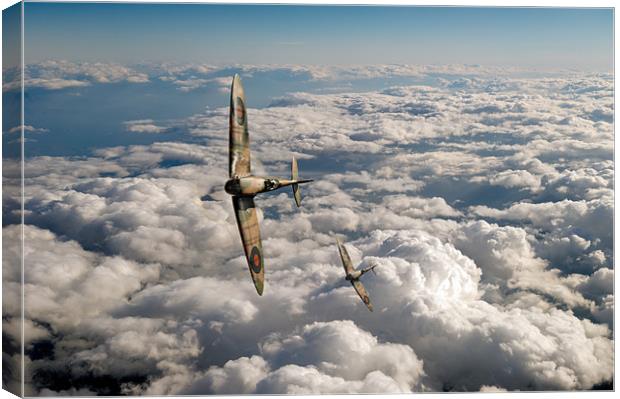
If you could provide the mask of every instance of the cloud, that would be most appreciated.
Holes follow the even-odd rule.
[[[209,393],[218,394],[249,394],[255,392],[257,383],[266,377],[269,371],[269,364],[261,357],[256,355],[249,358],[244,357],[226,362],[223,367],[213,366],[188,386],[182,388],[181,392],[188,395]]]
[[[175,325],[162,321],[127,318],[123,319],[112,319],[108,312],[127,301],[128,296],[159,278],[160,268],[159,264],[138,264],[119,257],[100,256],[84,250],[75,241],[60,241],[53,233],[31,226],[24,226],[24,239],[28,244],[24,254],[24,261],[28,266],[25,276],[25,294],[28,299],[25,309],[25,324],[29,327],[27,352],[35,353],[36,345],[61,341],[67,346],[56,346],[56,359],[41,359],[33,357],[27,367],[28,392],[35,393],[38,385],[31,377],[38,372],[42,376],[59,368],[67,370],[77,378],[83,375],[97,376],[102,373],[109,374],[113,368],[124,362],[125,366],[118,369],[120,373],[149,369],[156,370],[156,359],[170,358],[173,351],[196,350],[191,348],[191,332],[183,331],[176,332]],[[19,306],[11,301],[4,306],[4,330],[12,340],[17,340],[16,329],[11,327],[14,319],[20,314]],[[11,273],[4,280],[9,283],[9,292],[16,293],[10,288],[20,280],[19,255],[13,254],[13,261],[4,263]],[[10,241],[21,232],[18,225],[3,229],[3,236]],[[141,351],[133,361],[131,352],[136,350]],[[147,345],[141,340],[152,333]],[[10,248],[11,254],[20,248]],[[79,345],[80,340],[90,345]]]
[[[380,64],[376,65],[351,65],[343,66],[321,65],[245,65],[236,67],[246,75],[255,76],[262,73],[270,73],[276,71],[284,71],[294,76],[299,76],[316,81],[326,81],[359,80],[378,78],[395,77],[423,78],[436,75],[451,76],[470,76],[475,77],[507,75],[517,72],[517,68],[495,67],[487,67],[479,65],[466,65],[462,64],[438,65],[394,64]]]
[[[568,287],[558,275],[558,270],[547,270],[547,263],[543,259],[537,258],[525,230],[509,226],[501,227],[482,221],[477,221],[464,226],[457,236],[455,245],[467,255],[476,261],[477,265],[481,268],[483,281],[512,289],[516,287],[546,294],[571,307],[579,306],[589,308],[591,304],[577,292]]]
[[[564,236],[571,232],[578,232],[586,238],[597,239],[607,248],[611,248],[611,216],[613,212],[613,204],[605,199],[596,199],[589,201],[575,201],[567,200],[534,204],[530,203],[519,203],[502,210],[489,208],[484,206],[473,207],[472,212],[480,216],[501,220],[517,220],[529,223],[536,227],[548,231],[559,230]]]
[[[606,323],[612,330],[614,327],[614,299],[614,295],[607,295],[603,300],[601,304],[592,312],[595,320],[601,323]]]
[[[137,133],[152,133],[156,134],[158,133],[162,133],[169,129],[165,127],[157,126],[152,119],[145,119],[143,120],[135,120],[123,122],[127,131]]]
[[[98,62],[92,63],[86,62],[78,63],[74,63],[66,61],[55,61],[44,61],[40,63],[30,64],[26,66],[26,75],[31,74],[35,74],[40,75],[44,79],[55,75],[84,77],[91,81],[99,83],[112,83],[125,80],[132,83],[145,83],[149,81],[147,75],[121,65],[112,63],[102,63]]]
[[[224,93],[228,93],[230,90],[231,77],[222,77],[203,79],[205,78],[198,78],[191,76],[186,79],[182,79],[166,76],[164,76],[159,78],[164,81],[168,81],[177,86],[179,91],[188,92],[202,88],[209,85],[215,85],[218,91]]]
[[[490,178],[488,182],[492,185],[498,185],[510,188],[526,188],[536,192],[540,185],[540,179],[534,176],[527,171],[523,170],[516,171],[512,170],[505,170]]]
[[[415,218],[453,217],[457,217],[463,214],[446,203],[444,199],[440,197],[426,198],[401,195],[392,195],[383,197],[382,205],[398,214]]]
[[[229,361],[222,367],[212,367],[189,386],[181,391],[186,394],[205,393],[223,394],[232,393],[304,393],[363,392],[408,392],[419,383],[419,379],[423,374],[422,363],[409,346],[378,342],[377,338],[358,327],[350,320],[342,320],[327,322],[317,322],[304,326],[300,334],[292,334],[284,336],[277,334],[269,335],[260,345],[262,356],[244,357]]]
[[[480,392],[507,392],[505,389],[494,386],[487,386],[485,385],[480,388]]]
[[[190,200],[210,191],[209,185],[199,190],[183,180],[196,181],[197,166],[186,166],[151,171],[157,178],[91,178],[89,182],[76,184],[56,201],[32,209],[37,216],[32,222],[46,225],[86,244],[102,241],[95,237],[103,231],[109,243],[106,251],[140,263],[157,261],[172,265],[197,265],[202,253],[215,251],[200,248],[213,239],[213,234],[202,233],[201,223],[207,215],[229,214],[214,220],[214,233],[228,230],[229,236],[214,242],[213,248],[225,249],[225,257],[203,263],[200,269],[217,272],[217,279],[191,276],[191,269],[163,270],[158,283],[142,289],[110,310],[113,324],[135,320],[136,327],[153,322],[154,332],[164,320],[183,320],[177,328],[173,323],[162,338],[181,351],[173,364],[165,365],[161,361],[174,356],[153,337],[155,354],[138,363],[128,353],[132,340],[131,327],[111,331],[100,337],[93,349],[79,352],[80,368],[71,373],[95,376],[109,373],[113,364],[132,362],[127,368],[158,376],[146,388],[135,382],[126,386],[127,392],[171,393],[207,387],[215,392],[226,392],[227,382],[215,382],[216,368],[198,384],[190,360],[203,356],[200,349],[210,341],[217,344],[222,328],[233,342],[247,342],[247,337],[236,330],[261,331],[263,353],[257,353],[269,366],[269,371],[246,382],[244,386],[263,392],[371,391],[371,382],[381,381],[383,389],[390,391],[418,390],[421,386],[407,385],[385,370],[360,371],[350,376],[339,370],[354,370],[351,365],[337,365],[347,358],[329,358],[338,351],[317,351],[333,334],[335,347],[342,348],[341,339],[353,334],[371,347],[376,338],[352,324],[309,325],[301,335],[305,344],[294,349],[284,342],[295,342],[294,335],[268,335],[274,330],[261,321],[265,317],[286,330],[321,308],[332,307],[334,320],[352,316],[361,321],[359,327],[377,333],[383,325],[396,326],[395,320],[406,321],[402,328],[391,327],[392,342],[405,353],[414,353],[423,364],[424,377],[419,382],[429,389],[479,389],[482,383],[514,389],[529,380],[536,387],[585,387],[607,377],[603,356],[589,352],[582,354],[602,364],[588,377],[578,365],[553,357],[575,341],[587,339],[579,335],[559,341],[557,349],[550,349],[537,361],[538,346],[525,348],[506,358],[489,355],[503,346],[517,348],[495,330],[505,325],[528,327],[537,320],[537,312],[518,308],[505,312],[482,301],[479,280],[489,270],[477,255],[473,262],[451,245],[409,226],[398,232],[375,232],[349,250],[357,261],[362,253],[379,262],[378,276],[365,282],[377,307],[381,309],[378,320],[369,320],[352,288],[333,285],[343,277],[331,239],[319,245],[303,240],[295,247],[284,227],[290,223],[286,216],[280,221],[264,220],[265,250],[270,252],[270,278],[268,295],[277,295],[263,305],[256,302],[241,255],[230,243],[236,234],[231,214],[216,201],[206,201],[207,209]],[[319,209],[308,216],[312,228],[303,234],[322,242],[321,231],[346,231],[355,214],[335,207],[334,213],[322,219]],[[485,355],[477,361],[481,366],[468,383],[460,379],[459,362],[469,363],[471,355],[464,347],[478,348]],[[529,262],[543,269],[544,262],[535,258],[532,251],[516,247],[503,255],[508,271],[515,255],[522,257],[513,267]],[[484,367],[509,361],[522,377],[515,379],[499,376],[490,382]],[[550,307],[549,330],[527,338],[527,342],[545,340],[555,322],[582,323],[576,318]],[[436,217],[458,216],[444,201],[417,201]],[[544,368],[540,375],[535,369],[551,358],[578,376],[576,382]],[[288,311],[268,317],[266,311],[277,299],[278,303],[288,306]],[[447,345],[444,341],[453,342],[449,352],[458,354],[441,359],[434,355]],[[481,323],[454,314],[482,317],[488,327],[479,332],[473,328]],[[592,335],[602,349],[607,345],[606,329]],[[317,356],[296,361],[288,356],[304,351]],[[219,271],[214,267],[227,259],[234,272]],[[379,343],[377,356],[397,357]],[[106,153],[122,165],[126,152]],[[193,212],[192,208],[200,211],[192,224],[181,223]],[[328,263],[334,272],[325,273],[313,262]],[[192,328],[192,320],[208,322],[208,326]],[[379,360],[360,362],[360,367],[381,364]],[[492,253],[498,249],[479,247],[479,253]],[[513,245],[515,239],[507,237],[502,245]],[[326,184],[324,194],[339,188]],[[60,321],[52,321],[55,328],[65,329]],[[403,198],[396,196],[385,200],[387,204]],[[280,243],[271,242],[278,236],[287,238]],[[416,326],[417,333],[412,336],[408,326]],[[300,380],[315,381],[316,385],[301,384]],[[214,351],[205,352],[207,364]],[[425,217],[414,212],[409,218]],[[58,282],[70,282],[72,278],[62,278]],[[50,253],[41,252],[41,256],[49,259]],[[270,233],[273,228],[282,230],[277,234]],[[46,314],[53,314],[49,308],[42,308]],[[147,149],[156,153],[158,145]],[[443,386],[441,381],[451,381],[449,386]],[[332,287],[321,293],[321,286]],[[351,228],[362,224],[360,218]],[[69,250],[59,250],[65,257]]]
[[[47,132],[50,130],[43,128],[37,128],[33,126],[29,125],[19,125],[21,126],[16,126],[8,130],[8,134],[15,133],[19,133],[23,130],[24,132],[37,133],[42,133]]]
[[[305,326],[299,335],[294,335],[282,337],[277,334],[268,336],[261,346],[262,355],[270,360],[271,364],[278,365],[296,364],[301,365],[316,365],[321,372],[344,378],[348,380],[361,380],[373,371],[380,371],[394,380],[402,391],[407,391],[416,385],[423,374],[423,365],[411,348],[405,345],[389,344],[379,344],[377,339],[367,332],[360,329],[350,320],[343,321],[317,322]]]
[[[424,369],[429,378],[426,382],[432,389],[477,390],[483,385],[495,385],[510,389],[528,382],[539,389],[569,389],[581,386],[589,386],[594,380],[609,378],[612,355],[599,357],[610,348],[606,329],[553,307],[545,311],[530,307],[505,309],[501,306],[494,306],[481,299],[482,292],[478,288],[479,271],[474,263],[448,244],[443,244],[428,234],[401,231],[376,233],[357,243],[372,260],[379,263],[378,277],[365,282],[377,309],[381,309],[382,319],[362,318],[364,325],[376,327],[390,325],[390,335],[410,345],[424,362]],[[587,356],[598,365],[591,368],[573,356]],[[593,346],[577,355],[585,347],[577,342],[592,340]],[[334,290],[329,300],[333,307],[340,299]],[[558,331],[553,329],[557,323],[567,326]],[[469,373],[463,374],[463,367],[467,367]],[[491,368],[493,377],[489,378]]]
[[[131,83],[149,83],[148,75],[128,67],[112,63],[93,63],[85,62],[77,63],[61,60],[48,60],[43,62],[27,64],[24,69],[24,89],[41,88],[47,90],[59,90],[67,88],[89,86],[94,83],[114,83],[124,81]],[[3,91],[21,90],[21,76],[12,80],[8,80],[3,86]]]
[[[588,297],[598,298],[605,297],[609,294],[613,294],[614,270],[607,268],[601,268],[588,277],[587,280],[578,286],[578,290]]]
[[[59,90],[67,88],[90,86],[89,82],[74,79],[52,78],[29,78],[24,80],[24,89],[33,88],[41,88],[49,90]],[[3,90],[8,91],[21,90],[22,86],[20,81],[13,81],[15,82],[10,82],[3,85]]]
[[[248,109],[254,172],[288,176],[292,154],[299,158],[302,175],[318,179],[305,187],[303,207],[295,208],[289,191],[257,196],[266,270],[266,293],[258,298],[250,281],[229,197],[223,191],[228,164],[227,106],[209,109],[180,121],[128,120],[125,129],[187,129],[193,142],[165,142],[97,149],[87,157],[35,157],[27,163],[26,221],[28,273],[28,389],[33,393],[94,391],[99,394],[316,393],[588,389],[613,380],[613,311],[612,262],[613,130],[604,117],[613,89],[611,77],[582,75],[545,78],[484,77],[484,67],[410,68],[406,66],[353,68],[348,76],[362,79],[439,71],[457,74],[434,86],[401,86],[366,92],[293,93],[273,101],[269,107]],[[344,277],[333,237],[342,237],[357,267],[378,263],[377,274],[363,277],[376,311],[369,313]],[[5,273],[4,330],[15,340],[19,270],[14,261]],[[301,79],[335,79],[330,68],[250,67],[241,70],[257,79],[269,73],[291,73]],[[8,244],[19,239],[18,189],[5,195],[3,240]],[[154,75],[183,80],[213,78],[216,67],[166,65]],[[91,83],[131,80],[133,68],[102,75],[86,71],[78,78]],[[5,164],[4,177],[9,186],[19,184],[19,165]],[[5,252],[5,259],[18,259],[17,246]]]

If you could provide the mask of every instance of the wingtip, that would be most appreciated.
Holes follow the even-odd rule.
[[[255,287],[257,292],[259,296],[262,296],[264,288],[263,284],[256,284],[255,282]]]
[[[233,89],[236,86],[241,86],[241,78],[239,74],[235,73],[233,77],[232,84]]]

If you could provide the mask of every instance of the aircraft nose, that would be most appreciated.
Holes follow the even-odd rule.
[[[225,184],[225,191],[229,194],[235,194],[236,192],[236,184],[235,180],[231,179],[232,180],[228,180]]]

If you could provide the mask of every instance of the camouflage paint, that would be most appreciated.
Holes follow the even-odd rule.
[[[247,131],[247,126],[245,122],[246,120],[246,112],[245,105],[243,100],[241,96],[236,96],[235,99],[235,103],[234,112],[237,124],[241,126],[246,126],[246,133]]]
[[[250,175],[251,171],[250,162],[250,150],[244,92],[239,75],[235,74],[231,90],[229,125],[229,177],[237,176],[241,177]]]
[[[337,243],[339,252],[345,272],[345,279],[351,282],[355,290],[364,303],[370,311],[373,311],[373,307],[371,303],[367,292],[365,288],[359,279],[363,273],[354,269],[352,263],[351,259],[347,251],[342,242],[337,239]]]
[[[346,249],[341,241],[337,239],[337,243],[340,255],[344,269],[346,274],[349,275],[354,271],[351,259]]]
[[[233,178],[227,181],[225,185],[225,191],[231,195],[244,196],[253,196],[260,193],[272,191],[289,185],[294,185],[298,183],[292,180],[276,178],[274,177],[262,177],[250,175],[239,178]]]
[[[264,267],[262,250],[262,246],[258,221],[257,211],[252,197],[242,197],[232,196],[233,204],[240,234],[250,273],[258,294],[262,295],[264,284]]]
[[[253,199],[256,194],[263,192],[272,191],[288,185],[295,185],[312,181],[310,180],[297,180],[297,165],[294,159],[292,167],[294,171],[294,176],[292,180],[267,177],[252,176],[250,165],[250,150],[246,108],[244,92],[240,78],[236,73],[233,79],[231,90],[229,121],[229,179],[225,184],[225,191],[232,196],[236,218],[249,270],[258,294],[262,296],[264,285],[264,261],[257,212]],[[298,207],[301,199],[298,189],[294,189],[294,195]]]
[[[358,294],[364,303],[370,311],[373,311],[373,307],[371,303],[367,292],[365,288],[362,283],[358,280],[352,280],[351,283]]]
[[[301,207],[301,194],[299,188],[299,184],[293,182],[292,187],[293,194],[297,207]],[[296,181],[298,180],[298,167],[297,162],[293,156],[293,158],[291,166],[291,180]]]

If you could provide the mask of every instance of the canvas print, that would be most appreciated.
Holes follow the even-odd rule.
[[[614,132],[613,8],[368,6],[25,2],[3,10],[3,152],[2,297],[3,389],[26,396],[293,394],[613,390],[614,386],[613,262]]]

